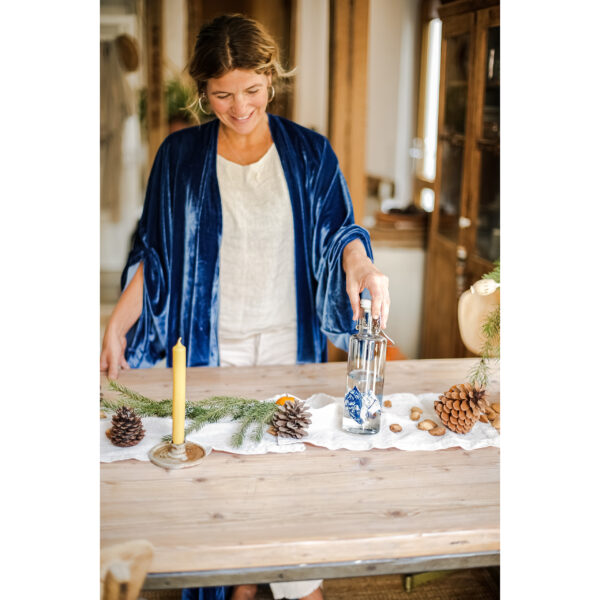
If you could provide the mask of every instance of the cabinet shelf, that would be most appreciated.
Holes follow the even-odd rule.
[[[492,139],[481,138],[477,140],[477,147],[481,150],[500,152],[500,142],[499,138]]]
[[[447,142],[454,146],[464,146],[466,138],[464,134],[457,133],[443,132],[438,135],[438,140],[441,142]]]

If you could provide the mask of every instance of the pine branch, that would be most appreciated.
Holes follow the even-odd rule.
[[[224,396],[214,396],[203,400],[186,403],[186,419],[191,421],[185,431],[186,435],[200,429],[208,423],[215,423],[226,418],[241,422],[241,428],[232,436],[232,446],[237,447],[241,446],[247,433],[254,427],[253,441],[259,442],[277,410],[277,405],[273,402],[263,402],[253,399]],[[101,404],[104,409],[114,412],[125,405],[133,409],[141,416],[172,417],[172,399],[154,401],[140,394],[113,380],[109,380],[110,389],[119,393],[119,400],[102,399]],[[163,441],[172,441],[172,435],[164,435]]]
[[[240,447],[243,443],[243,441],[247,431],[253,422],[253,415],[248,415],[242,419],[242,420],[240,429],[232,436],[231,442],[233,447]]]
[[[500,283],[500,262],[501,261],[497,260],[494,263],[494,269],[490,272],[482,276],[482,279],[491,279],[495,281],[496,283]]]
[[[471,369],[469,373],[469,382],[473,385],[479,385],[483,388],[486,388],[489,380],[489,368],[488,359],[482,357]]]
[[[119,396],[119,400],[114,400],[102,399],[101,403],[102,407],[110,411],[114,412],[122,406],[127,406],[135,411],[141,416],[170,416],[172,413],[172,402],[170,399],[159,401],[154,401],[128,388],[115,380],[109,380],[109,386],[111,390],[118,392]]]
[[[481,359],[471,369],[469,373],[469,381],[473,384],[478,384],[485,388],[488,384],[489,380],[489,363],[490,359],[498,359],[500,356],[500,306],[498,306],[488,314],[482,325],[481,330],[484,338],[484,342],[481,352]],[[492,271],[483,276],[483,279],[491,279],[500,284],[500,262],[495,260],[495,267]]]

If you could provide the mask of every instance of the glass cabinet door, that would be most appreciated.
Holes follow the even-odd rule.
[[[483,121],[481,130],[482,136],[477,141],[477,146],[480,153],[479,196],[476,232],[476,254],[484,259],[492,262],[500,258],[500,26],[494,26],[487,29],[487,48],[485,68],[485,79],[484,100],[482,116]]]
[[[438,142],[440,148],[441,168],[441,183],[439,195],[439,212],[438,233],[454,242],[458,242],[459,222],[461,204],[466,125],[471,37],[470,32],[446,37],[445,54],[443,120]]]

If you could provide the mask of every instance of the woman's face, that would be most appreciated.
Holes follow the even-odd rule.
[[[264,122],[266,118],[266,109],[268,102],[268,89],[271,83],[271,76],[257,73],[251,70],[236,69],[227,73],[221,77],[208,79],[206,91],[210,106],[221,123],[234,132],[244,136],[252,133],[259,124]]]

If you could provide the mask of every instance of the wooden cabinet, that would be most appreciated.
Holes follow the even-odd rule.
[[[425,288],[425,299],[421,358],[432,358],[473,356],[461,342],[457,320],[457,305],[460,294],[484,274],[492,270],[500,252],[500,188],[499,183],[500,143],[500,11],[498,3],[481,0],[458,0],[441,5],[438,9],[442,24],[437,161],[435,185],[435,204],[430,223]]]

